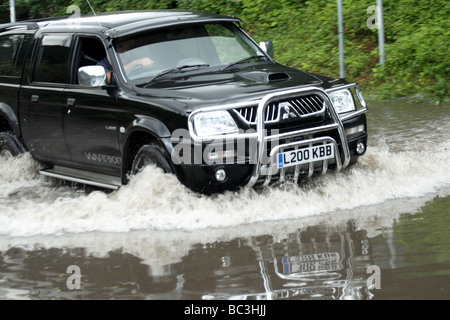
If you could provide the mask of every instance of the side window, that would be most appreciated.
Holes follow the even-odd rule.
[[[69,64],[70,58],[70,47],[72,39],[72,36],[68,35],[45,35],[42,39],[40,48],[39,49],[37,63],[33,75],[33,81],[39,82],[62,83],[67,83],[68,79]]]
[[[107,58],[105,47],[103,43],[100,39],[93,36],[80,36],[78,42],[74,59],[74,67],[72,73],[71,84],[78,84],[78,68],[86,66],[95,65],[110,66],[106,59]]]
[[[22,35],[5,35],[0,37],[0,76],[20,76],[20,69],[17,65],[17,58],[18,58],[24,36]]]

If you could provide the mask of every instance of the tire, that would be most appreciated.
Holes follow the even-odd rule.
[[[164,151],[161,147],[156,144],[152,143],[152,144],[142,146],[138,151],[133,161],[131,171],[131,175],[136,175],[141,171],[148,165],[154,165],[159,168],[160,168],[166,173],[174,173],[174,172],[166,156]]]
[[[6,159],[15,157],[21,154],[22,150],[15,137],[12,133],[8,132],[1,132],[0,135],[0,159],[2,158],[6,158]]]

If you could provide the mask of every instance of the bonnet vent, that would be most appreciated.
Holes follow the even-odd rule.
[[[285,81],[289,79],[290,78],[288,74],[284,73],[273,73],[268,75],[268,80],[269,84],[271,82]]]
[[[290,76],[287,74],[282,72],[280,73],[274,73],[258,71],[254,71],[252,72],[240,73],[239,75],[244,78],[250,80],[264,83],[268,83],[285,81],[290,79]]]

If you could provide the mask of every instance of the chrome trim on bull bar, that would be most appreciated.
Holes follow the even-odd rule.
[[[265,128],[264,117],[266,108],[270,102],[276,99],[288,98],[296,96],[300,94],[307,94],[312,93],[319,94],[327,104],[331,116],[337,126],[338,134],[341,141],[344,159],[341,161],[340,157],[336,157],[337,167],[341,169],[347,167],[350,161],[350,153],[343,124],[341,118],[332,105],[332,103],[326,91],[320,88],[314,87],[306,87],[308,88],[303,88],[285,91],[266,95],[258,104],[257,115],[257,124],[256,128],[257,138],[257,143],[254,169],[251,177],[246,186],[250,187],[254,186],[257,182],[262,172],[262,161],[265,150],[265,140],[279,140],[282,135],[273,135],[269,137],[265,137]],[[309,130],[298,130],[297,134],[304,134]],[[314,130],[321,131],[322,127],[318,127]],[[266,176],[265,183],[271,182]],[[348,87],[346,86],[336,88],[336,90]]]
[[[332,140],[337,150],[335,153],[336,169],[338,171],[347,167],[350,161],[350,153],[343,123],[343,121],[364,113],[368,110],[358,86],[355,82],[326,90],[316,87],[299,88],[291,90],[282,91],[266,95],[259,101],[257,109],[257,115],[256,132],[233,133],[221,136],[216,135],[199,137],[193,129],[193,116],[199,113],[220,110],[231,110],[235,108],[244,107],[255,105],[256,101],[251,101],[200,108],[193,111],[189,116],[188,124],[190,135],[195,144],[220,139],[242,139],[251,138],[256,139],[257,146],[254,158],[252,161],[255,165],[251,176],[246,186],[251,187],[255,185],[260,178],[262,171],[262,160],[264,155],[266,142],[298,136],[303,136],[334,129],[337,129],[343,152],[343,159],[341,159],[339,149],[336,141],[330,137],[323,137]],[[266,108],[272,100],[294,97],[300,95],[312,94],[311,93],[319,94],[325,100],[334,123],[307,129],[298,130],[270,136],[266,136],[264,117]],[[345,114],[339,115],[333,106],[327,92],[352,88],[354,89],[361,105],[360,109]],[[301,144],[306,141],[310,142],[315,139],[309,139],[297,142]],[[265,177],[265,183],[270,182],[270,178]],[[308,176],[312,175],[311,169],[309,169]],[[279,145],[280,148],[284,148],[284,145]],[[297,175],[298,168],[294,174]],[[264,168],[265,171],[270,165]],[[326,169],[321,171],[325,173]],[[326,162],[324,160],[324,167]]]

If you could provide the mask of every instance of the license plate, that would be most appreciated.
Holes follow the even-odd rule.
[[[288,167],[290,166],[303,164],[317,161],[321,161],[327,159],[334,158],[334,148],[332,144],[325,144],[323,145],[315,146],[299,149],[283,152],[277,154],[277,158],[278,168]]]

